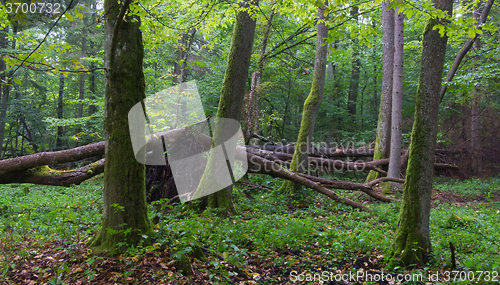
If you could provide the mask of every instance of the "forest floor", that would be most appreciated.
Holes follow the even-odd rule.
[[[220,218],[213,212],[193,213],[183,206],[153,205],[150,212],[154,225],[156,243],[149,247],[129,248],[124,254],[110,258],[95,256],[84,244],[98,229],[101,212],[102,181],[96,180],[68,188],[27,185],[0,185],[0,284],[451,284],[500,283],[500,224],[500,179],[494,178],[488,180],[444,181],[440,179],[434,186],[430,226],[433,249],[432,258],[427,267],[413,270],[389,266],[387,261],[398,216],[399,208],[397,203],[385,204],[373,201],[358,192],[344,191],[340,193],[373,209],[373,213],[359,212],[307,190],[295,200],[278,197],[267,190],[249,192],[256,200],[249,200],[243,193],[245,187],[237,186],[235,193],[235,200],[238,214],[228,218]],[[188,276],[177,268],[181,254],[190,256],[193,275]],[[251,175],[251,182],[276,188],[281,181]],[[449,242],[455,246],[457,270],[451,270]],[[192,251],[199,246],[207,256],[205,262],[194,258]]]

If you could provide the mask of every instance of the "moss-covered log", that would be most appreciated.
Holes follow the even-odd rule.
[[[55,170],[46,165],[20,170],[4,172],[1,172],[0,180],[0,184],[21,183],[28,183],[44,185],[52,185],[69,187],[73,185],[78,185],[88,179],[104,172],[104,158],[91,164],[76,169],[68,170]]]

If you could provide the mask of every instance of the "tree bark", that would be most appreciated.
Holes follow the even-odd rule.
[[[377,160],[385,158],[389,154],[391,123],[392,95],[393,81],[394,51],[394,25],[395,21],[394,10],[392,9],[386,10],[391,1],[389,0],[383,2],[382,7],[382,18],[383,40],[383,54],[382,65],[383,72],[382,79],[382,87],[380,105],[378,119],[376,140],[375,143],[373,160]],[[366,181],[367,182],[377,179],[379,175],[377,172],[371,171],[368,175]]]
[[[260,91],[261,79],[264,69],[265,56],[266,52],[267,44],[274,15],[274,5],[276,5],[276,1],[274,1],[273,4],[264,33],[262,41],[260,55],[258,65],[258,70],[252,74],[252,79],[250,91],[248,95],[248,100],[247,105],[245,109],[245,118],[246,116],[245,125],[245,144],[249,144],[252,134],[258,132],[259,110],[259,95]]]
[[[152,229],[147,214],[147,209],[145,183],[145,166],[137,161],[133,151],[128,122],[128,113],[133,106],[145,98],[145,82],[143,70],[143,61],[144,51],[139,17],[126,15],[131,1],[127,0],[120,3],[116,0],[105,0],[104,4],[105,16],[105,66],[106,70],[105,79],[105,151],[106,159],[105,163],[104,194],[104,212],[100,231],[88,244],[97,253],[104,252],[110,254],[116,254],[125,249],[119,245],[123,242],[130,246],[134,246],[140,243],[148,244]]]
[[[3,143],[5,135],[5,128],[7,116],[8,103],[9,97],[10,87],[9,85],[0,86],[0,97],[1,101],[0,106],[0,160],[3,156]],[[7,39],[9,28],[7,25],[0,33],[0,48],[4,49],[7,48]],[[0,76],[0,80],[7,83],[6,78],[11,76],[6,75],[7,70],[6,69],[6,63],[1,55],[0,62],[0,73],[2,73],[2,76]],[[5,148],[7,148],[7,144]]]
[[[424,31],[420,74],[417,92],[416,107],[409,154],[409,159],[403,194],[403,199],[392,249],[392,262],[401,263],[406,266],[422,266],[427,262],[432,251],[429,230],[429,222],[433,172],[432,165],[435,159],[434,154],[436,142],[440,93],[447,42],[447,36],[441,37],[438,30],[432,30],[443,19],[429,19]],[[435,7],[448,13],[452,14],[453,0],[434,0]]]
[[[239,122],[241,117],[241,111],[245,94],[245,90],[252,51],[256,24],[256,20],[251,17],[247,10],[257,5],[258,1],[249,0],[242,4],[242,9],[238,11],[234,27],[230,51],[228,57],[228,61],[217,114],[217,118],[226,118],[233,119]],[[236,212],[232,200],[232,185],[207,197],[207,206],[211,208],[219,208],[222,214],[230,214]],[[195,193],[194,197],[201,197],[204,189],[212,188],[210,187],[216,168],[221,167],[216,164],[216,157],[212,154],[208,160],[205,171]],[[224,127],[221,123],[225,120],[218,120],[213,136],[213,140],[214,146],[219,145],[227,140]]]
[[[87,28],[88,22],[86,17],[83,17],[83,22],[84,26],[82,29],[82,38],[81,45],[82,43],[81,51],[80,60],[82,60],[86,57],[87,49]],[[78,76],[79,76],[79,100],[84,100],[85,98],[85,73],[81,72]],[[83,103],[79,103],[78,105],[77,114],[77,118],[82,118],[83,116]],[[78,137],[82,129],[79,125],[75,131],[75,133]],[[79,141],[78,140],[74,140],[74,146],[77,146]]]
[[[308,171],[307,158],[310,151],[310,146],[314,131],[315,122],[318,110],[321,104],[324,90],[326,71],[327,47],[325,40],[328,36],[328,28],[326,24],[328,17],[324,12],[329,3],[326,0],[322,7],[318,7],[318,16],[315,61],[313,79],[310,93],[304,104],[301,124],[295,150],[291,164],[290,170],[302,173]],[[292,194],[300,190],[301,186],[285,180],[281,187],[278,191],[284,193],[288,193]]]
[[[57,114],[57,118],[59,119],[63,119],[64,111],[64,102],[63,98],[64,94],[64,75],[61,73],[59,76],[59,91],[58,95]],[[57,128],[56,149],[57,150],[61,150],[63,149],[62,144],[62,138],[64,134],[64,130],[63,126],[58,126]]]
[[[348,97],[348,111],[352,116],[356,116],[357,101],[359,85],[360,71],[359,47],[359,43],[357,39],[353,39],[353,49],[352,60],[351,75],[349,92]],[[358,19],[359,10],[358,6],[353,6],[350,13],[351,17],[357,21]]]
[[[472,167],[473,173],[477,176],[481,175],[483,168],[482,162],[481,139],[481,99],[482,99],[480,86],[475,84],[474,88],[472,91],[471,122],[471,136],[470,144],[472,155]],[[480,28],[480,17],[481,13],[480,9],[481,1],[476,6],[473,2],[474,9],[473,16],[476,21],[476,28]],[[474,43],[475,47],[477,53],[479,53],[482,47],[482,45],[480,37],[476,35]],[[477,62],[473,67],[473,71],[475,71],[477,66]]]
[[[404,17],[403,13],[399,13],[396,11],[397,16],[395,16],[395,31],[394,44],[395,48],[394,55],[393,81],[392,96],[391,136],[390,157],[388,172],[388,177],[400,178],[401,174],[401,154],[402,132],[402,112],[403,90],[403,75],[404,53]]]

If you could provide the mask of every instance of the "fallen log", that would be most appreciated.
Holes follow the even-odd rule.
[[[0,160],[0,173],[18,171],[41,166],[58,164],[82,160],[88,158],[103,155],[105,151],[105,141],[100,142],[75,148],[71,149],[52,152],[42,152],[24,156],[12,158],[4,160]]]
[[[255,189],[257,188],[262,189],[273,190],[273,188],[265,185],[261,185],[259,184],[253,183],[246,181],[236,181],[237,184],[243,185],[249,187],[253,188],[251,189]]]
[[[389,181],[396,182],[402,184],[405,182],[405,179],[398,178],[386,177],[382,177],[371,181],[365,184],[368,185],[366,186],[372,187],[377,184],[383,182]]]
[[[5,171],[0,172],[0,184],[21,183],[29,183],[43,185],[48,185],[69,187],[73,185],[78,185],[88,179],[104,172],[104,164],[105,160],[101,159],[91,164],[72,170],[55,170],[46,165],[33,167],[33,168],[5,172]]]
[[[247,157],[249,164],[248,172],[255,173],[266,174],[275,177],[286,179],[305,186],[325,195],[330,198],[341,203],[366,211],[370,211],[372,210],[356,202],[339,196],[333,192],[321,185],[312,181],[307,178],[285,169],[276,163],[272,161],[266,159],[252,154],[247,152]]]
[[[387,202],[398,201],[397,199],[391,197],[385,196],[379,194],[371,188],[372,186],[365,184],[350,182],[341,181],[317,177],[303,174],[298,174],[309,179],[315,182],[321,183],[323,185],[328,188],[361,191],[374,198],[378,200],[383,202]],[[393,181],[398,178],[389,178],[387,179]],[[399,182],[402,180],[403,184],[405,179],[398,179],[399,180],[395,182]],[[386,178],[388,177],[383,177]]]
[[[104,141],[89,145],[67,150],[52,152],[41,153],[0,161],[0,184],[17,183],[29,183],[62,186],[76,185],[104,171],[104,159],[74,170],[53,170],[46,164],[56,164],[80,160],[104,154]],[[238,148],[236,153],[243,159],[248,159],[249,172],[264,174],[293,181],[317,191],[334,200],[358,209],[369,210],[368,208],[358,203],[339,196],[326,188],[353,190],[359,190],[378,200],[385,202],[395,201],[395,199],[379,195],[372,188],[374,184],[384,181],[395,181],[401,183],[405,180],[385,177],[375,180],[368,184],[352,183],[311,176],[292,172],[282,167],[278,163],[288,163],[284,159],[291,159],[291,154],[275,153],[254,148]],[[387,164],[389,159],[360,163],[349,162],[313,157],[309,160],[321,163],[342,166],[349,170],[368,170],[377,169],[376,166]],[[169,140],[183,135],[189,129],[184,128],[165,132],[149,137],[157,140],[159,136],[167,135]],[[203,144],[210,144],[211,138],[198,132],[197,136]],[[441,164],[437,167],[446,167]]]
[[[352,149],[344,148],[346,149],[332,148],[317,148],[315,146],[309,154],[309,156],[322,157],[373,157],[374,151],[373,149],[364,148]],[[291,145],[274,145],[249,145],[246,147],[250,147],[273,152],[276,153],[293,154],[295,151],[295,146]]]
[[[319,168],[330,173],[344,171],[368,171],[373,170],[382,174],[383,176],[388,174],[384,171],[376,166],[383,165],[390,163],[388,159],[379,160],[367,162],[354,162],[338,160],[333,160],[324,158],[312,157],[308,157],[309,163],[313,168]],[[258,149],[247,147],[247,152],[254,154],[283,165],[284,163],[292,160],[293,156],[292,154],[283,153],[279,153]]]

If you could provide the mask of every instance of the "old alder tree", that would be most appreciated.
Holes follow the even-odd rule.
[[[87,244],[97,252],[108,251],[111,255],[120,251],[119,244],[124,242],[130,245],[137,245],[142,241],[147,240],[152,230],[147,214],[147,209],[145,183],[145,166],[136,161],[133,150],[128,123],[128,112],[137,103],[145,98],[145,85],[143,69],[143,60],[144,52],[140,27],[140,18],[132,15],[127,15],[131,1],[106,0],[104,4],[105,16],[105,71],[105,157],[104,195],[103,204],[104,212],[101,228],[96,236]]]
[[[217,113],[217,118],[228,118],[240,121],[248,73],[254,38],[256,24],[256,20],[250,15],[249,11],[253,6],[258,4],[253,1],[246,1],[239,9],[234,26],[230,50],[228,57],[226,70]],[[232,199],[232,186],[228,186],[227,188],[207,196],[206,206],[210,208],[218,208],[224,213],[234,213],[235,210]],[[213,177],[215,169],[220,166],[216,165],[215,157],[211,156],[207,163],[206,169],[196,191],[195,197],[200,194],[210,181],[209,177]],[[224,133],[224,126],[218,125],[215,129],[213,136],[213,144],[218,145],[226,140]],[[220,120],[217,124],[221,124],[225,120]],[[202,203],[203,208],[206,204]]]
[[[409,153],[409,159],[403,194],[403,199],[393,245],[392,260],[408,266],[415,265],[421,266],[428,261],[431,248],[429,225],[432,186],[433,178],[433,168],[428,166],[434,164],[441,86],[448,37],[442,34],[434,26],[446,24],[446,19],[430,18],[424,30],[420,73],[417,93],[416,106]],[[452,14],[453,0],[434,0],[434,6],[450,15]]]

